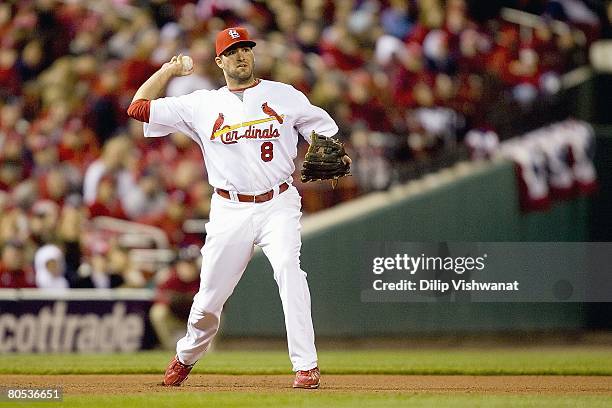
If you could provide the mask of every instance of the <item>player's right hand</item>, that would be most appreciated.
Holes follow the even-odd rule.
[[[173,76],[183,76],[190,75],[194,70],[193,65],[190,69],[186,69],[182,61],[183,55],[179,54],[178,56],[173,56],[170,61],[163,64],[161,69],[169,71]]]

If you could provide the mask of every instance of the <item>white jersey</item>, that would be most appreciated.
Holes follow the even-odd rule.
[[[297,154],[298,131],[310,144],[310,134],[313,130],[324,136],[334,136],[339,128],[326,111],[311,104],[304,94],[289,85],[273,81],[262,80],[256,85],[244,90],[242,100],[226,87],[215,90],[199,90],[185,96],[161,98],[151,101],[149,122],[144,124],[144,137],[159,137],[177,131],[187,135],[199,144],[203,153],[209,182],[213,187],[245,194],[258,194],[266,192],[286,181],[291,182],[295,166],[293,161]]]

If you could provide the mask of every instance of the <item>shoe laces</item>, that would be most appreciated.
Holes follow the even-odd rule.
[[[307,376],[313,378],[318,378],[320,377],[320,373],[317,367],[309,370],[298,370],[298,374],[301,376]]]

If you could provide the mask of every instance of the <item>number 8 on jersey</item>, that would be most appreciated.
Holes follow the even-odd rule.
[[[268,162],[272,160],[273,158],[273,143],[269,141],[262,143],[261,148],[261,158],[264,162]]]

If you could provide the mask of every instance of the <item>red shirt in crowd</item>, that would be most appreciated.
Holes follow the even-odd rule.
[[[178,277],[177,271],[173,269],[169,278],[157,288],[157,292],[155,298],[155,303],[170,304],[170,299],[173,293],[190,294],[194,295],[199,291],[200,282],[199,278],[189,282],[185,282]]]
[[[31,288],[35,287],[34,280],[34,275],[33,271],[31,267],[26,267],[22,269],[10,270],[0,263],[0,288],[11,288],[15,289],[20,288]]]

